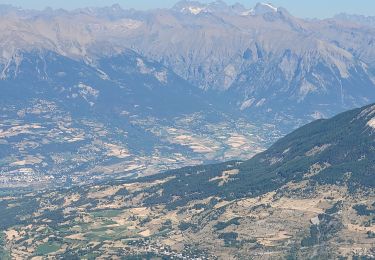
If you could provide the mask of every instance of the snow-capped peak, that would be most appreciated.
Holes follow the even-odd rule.
[[[185,7],[181,9],[181,13],[182,12],[186,13],[187,12],[191,14],[196,15],[200,13],[205,10],[205,8],[194,6],[187,6],[189,7]]]
[[[246,16],[255,14],[254,13],[254,9],[250,9],[245,11],[239,14],[242,16]]]
[[[173,11],[189,14],[197,15],[201,13],[217,13],[236,14],[240,14],[246,10],[244,6],[240,4],[228,5],[223,1],[221,0],[217,0],[210,3],[204,4],[197,1],[183,0],[179,2],[173,7]]]
[[[173,9],[178,12],[189,14],[197,15],[201,13],[202,12],[206,11],[206,6],[200,3],[200,2],[184,0],[176,4]]]
[[[256,15],[262,15],[266,13],[273,13],[278,11],[278,9],[271,4],[267,3],[257,3],[253,10],[253,14]]]

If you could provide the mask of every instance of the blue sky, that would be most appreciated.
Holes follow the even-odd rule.
[[[344,12],[356,14],[370,15],[375,16],[375,0],[272,0],[267,0],[264,2],[270,2],[277,6],[282,6],[288,9],[293,14],[300,17],[316,17],[321,18],[330,17],[337,13]],[[179,0],[62,0],[0,0],[0,4],[11,4],[16,6],[20,6],[31,9],[42,9],[48,6],[55,8],[73,9],[78,7],[95,6],[106,6],[118,3],[124,8],[130,8],[143,9],[172,7],[171,6]],[[226,0],[225,2],[232,4],[238,1],[248,7],[254,6],[256,2],[261,0]],[[206,0],[201,0],[201,2],[211,2]]]

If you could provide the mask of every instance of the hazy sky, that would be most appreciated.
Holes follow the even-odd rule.
[[[317,17],[321,18],[330,17],[337,13],[344,12],[356,14],[370,15],[375,16],[375,0],[276,0],[270,1],[268,0],[264,2],[270,2],[277,6],[282,6],[288,9],[294,15],[302,17]],[[172,6],[179,0],[0,0],[0,4],[11,4],[16,6],[20,6],[31,9],[42,9],[48,6],[55,8],[59,8],[72,9],[80,7],[95,6],[108,6],[118,2],[123,8],[147,9],[154,8],[163,8]],[[224,0],[228,3],[231,4],[238,2],[243,4],[248,7],[254,6],[260,0]],[[201,0],[201,2],[210,2],[212,1]]]

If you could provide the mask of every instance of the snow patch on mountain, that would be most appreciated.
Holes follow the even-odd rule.
[[[207,12],[207,5],[205,5],[199,2],[194,1],[190,1],[184,0],[185,1],[181,1],[175,5],[173,9],[178,12],[185,13],[183,14],[188,14],[197,15],[203,12]]]
[[[262,15],[268,13],[274,13],[278,11],[278,9],[272,5],[267,3],[257,3],[254,9],[253,10],[252,14],[257,15]]]
[[[277,8],[270,4],[264,3],[257,3],[255,7],[251,9],[247,10],[244,11],[239,14],[242,16],[248,16],[263,15],[267,13],[274,13],[278,12],[278,8]]]
[[[253,14],[254,12],[254,10],[252,9],[250,9],[245,11],[239,14],[242,16],[248,16]]]
[[[269,8],[268,9],[273,11],[276,12],[277,12],[278,9],[270,4],[265,3],[261,3],[261,6],[262,4],[265,8]]]
[[[218,0],[210,3],[204,4],[196,1],[192,1],[184,0],[176,4],[173,9],[178,12],[182,13],[187,14],[197,15],[203,13],[221,13],[245,16],[263,13],[268,13],[266,12],[278,10],[270,4],[259,4],[258,9],[260,10],[251,9],[247,9],[242,5],[238,3],[231,5],[227,5],[224,1]]]
[[[188,12],[194,15],[198,15],[199,14],[206,9],[204,8],[197,7],[191,6],[187,7],[186,7],[181,10],[183,12]]]

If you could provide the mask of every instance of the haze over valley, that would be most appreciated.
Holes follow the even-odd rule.
[[[251,8],[222,1],[207,3],[180,1],[172,7],[147,10],[124,9],[118,4],[106,7],[90,7],[71,10],[57,9],[32,10],[0,4],[0,259],[311,259],[373,259],[375,252],[374,206],[375,131],[375,17],[342,13],[327,19],[310,19],[293,16],[284,7],[261,2]]]

